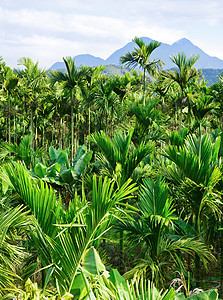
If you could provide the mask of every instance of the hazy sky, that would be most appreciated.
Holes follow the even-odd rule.
[[[62,57],[88,53],[105,59],[116,50],[122,47],[136,36],[144,36],[170,44],[182,38],[187,38],[193,43],[198,46],[208,54],[223,59],[223,0],[97,0],[0,0],[0,55],[9,66],[16,67],[19,58],[25,56],[39,62],[40,66],[47,68],[57,61],[62,61]]]

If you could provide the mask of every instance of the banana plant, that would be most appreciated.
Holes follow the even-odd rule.
[[[69,160],[68,151],[66,150],[56,149],[51,146],[49,148],[49,166],[43,164],[39,162],[35,167],[34,172],[30,173],[35,177],[41,178],[44,181],[61,186],[65,186],[69,188],[68,189],[71,195],[73,195],[74,191],[78,184],[80,185],[81,179],[84,174],[85,174],[87,166],[90,161],[92,157],[93,151],[88,151],[86,145],[82,145],[82,146],[78,148],[76,155],[74,159],[70,164]]]

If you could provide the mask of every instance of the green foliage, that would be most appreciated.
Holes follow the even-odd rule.
[[[152,153],[154,147],[154,143],[148,143],[142,142],[138,147],[134,147],[131,142],[133,131],[132,129],[127,133],[122,131],[118,132],[115,132],[114,137],[111,139],[106,133],[102,131],[94,134],[88,137],[91,142],[98,146],[101,152],[97,155],[97,159],[98,159],[102,167],[102,172],[107,175],[116,179],[118,186],[122,186],[129,178],[134,178],[134,174],[142,161],[150,154]]]
[[[150,61],[149,60],[151,54],[156,48],[160,46],[161,43],[157,42],[158,41],[153,41],[148,44],[145,43],[143,39],[136,37],[133,40],[137,47],[134,47],[134,51],[130,53],[131,52],[128,52],[123,56],[119,59],[122,64],[126,64],[128,67],[132,67],[135,68],[136,66],[140,66],[141,68],[147,70],[150,74],[150,72],[153,73],[160,63],[160,60],[156,60]]]
[[[221,142],[220,136],[213,143],[208,133],[198,138],[194,135],[187,136],[184,145],[179,147],[174,145],[170,145],[166,147],[164,155],[172,162],[167,167],[163,167],[161,171],[163,175],[177,186],[179,190],[187,199],[183,204],[191,213],[191,221],[194,222],[195,230],[200,237],[204,229],[207,235],[206,237],[208,240],[207,225],[210,219],[219,217],[221,202],[221,196],[216,188],[217,184],[220,182],[222,174],[219,165],[219,153]]]
[[[120,62],[128,67],[132,67],[134,68],[138,66],[143,69],[143,103],[145,106],[145,95],[146,83],[146,79],[145,75],[147,70],[149,75],[155,76],[156,75],[158,70],[160,70],[162,63],[160,59],[154,59],[150,62],[150,57],[152,53],[156,48],[160,46],[161,43],[160,43],[156,41],[152,41],[148,44],[146,44],[144,40],[141,38],[135,37],[133,40],[137,47],[134,47],[134,49],[132,52],[128,52],[124,55],[120,57]]]
[[[66,70],[62,72],[56,71],[48,74],[29,58],[20,58],[19,63],[23,68],[12,71],[0,58],[0,159],[1,164],[0,209],[0,292],[2,297],[11,288],[18,291],[15,297],[60,299],[67,292],[72,292],[75,299],[161,299],[174,298],[173,289],[167,294],[158,291],[146,278],[151,278],[157,287],[166,286],[174,271],[189,270],[198,285],[199,281],[198,275],[205,269],[198,261],[203,260],[204,267],[215,260],[212,254],[216,254],[218,266],[210,265],[218,281],[220,266],[220,246],[221,238],[217,230],[222,224],[222,75],[212,87],[207,87],[199,71],[193,67],[198,58],[194,56],[188,58],[182,53],[172,55],[170,59],[176,65],[175,69],[160,72],[161,63],[159,59],[150,60],[151,56],[159,46],[158,42],[145,43],[143,39],[134,38],[135,48],[121,58],[122,63],[134,68],[139,67],[144,71],[140,74],[136,70],[123,76],[106,76],[104,67],[76,67],[72,57],[64,58]],[[117,267],[122,275],[125,267],[129,271],[125,276],[135,278],[128,283],[115,269],[107,273],[104,263],[119,261]],[[49,295],[44,292],[48,287],[56,293]],[[24,282],[29,278],[33,280],[23,287]],[[100,258],[95,248],[103,251]],[[131,180],[137,184],[138,188],[131,184]],[[123,66],[119,71],[124,72]],[[113,227],[112,235],[109,230]]]
[[[41,163],[36,164],[34,170],[31,174],[35,177],[41,178],[42,180],[53,184],[54,183],[61,186],[66,185],[72,190],[77,187],[77,185],[81,183],[81,179],[85,173],[86,168],[90,161],[92,157],[93,151],[87,151],[87,146],[83,145],[78,148],[76,155],[70,166],[69,162],[68,151],[59,149],[54,149],[51,145],[49,148],[49,159],[50,165],[48,166]]]
[[[183,252],[192,255],[195,253],[202,259],[205,265],[210,260],[214,260],[214,258],[203,243],[197,240],[181,237],[177,239],[173,239],[168,235],[173,225],[173,221],[177,219],[173,205],[173,199],[168,197],[168,188],[164,181],[158,178],[156,182],[147,178],[148,179],[143,180],[143,184],[140,189],[139,196],[139,215],[133,215],[132,218],[126,218],[119,226],[119,230],[125,230],[127,240],[133,247],[133,249],[140,246],[141,252],[141,258],[137,263],[136,267],[129,271],[126,276],[131,278],[137,274],[141,276],[145,273],[158,286],[162,286],[169,275],[170,268],[173,264],[177,265],[181,268],[184,268],[184,259],[182,255]]]
[[[92,191],[91,202],[88,202],[83,191],[82,200],[76,194],[74,200],[70,202],[68,209],[65,211],[62,205],[61,200],[57,198],[52,188],[48,188],[42,181],[38,186],[21,164],[15,162],[15,165],[6,165],[2,171],[1,177],[11,186],[24,202],[33,217],[33,223],[34,229],[30,233],[38,251],[39,249],[39,257],[44,268],[50,276],[46,276],[46,280],[52,279],[55,286],[61,295],[67,291],[70,292],[84,256],[87,249],[108,230],[108,225],[109,215],[115,214],[115,208],[117,204],[130,198],[135,189],[128,180],[119,190],[114,190],[114,182],[106,178],[104,180],[94,177]]]
[[[20,235],[26,231],[26,227],[31,224],[31,223],[28,217],[28,213],[24,211],[24,207],[20,206],[14,208],[10,208],[9,210],[0,212],[0,296],[2,296],[5,291],[15,286],[15,280],[20,278],[15,271],[17,266],[20,264],[22,259],[25,255],[24,247],[21,241]]]
[[[31,135],[27,135],[26,137],[25,135],[19,145],[15,143],[2,142],[0,146],[0,159],[9,159],[9,155],[10,156],[10,160],[12,160],[12,156],[14,161],[23,161],[27,168],[30,166],[34,169],[35,165],[43,160],[44,162],[44,155],[45,153],[44,149],[40,148],[35,151],[31,148],[32,141],[33,139]]]
[[[186,298],[182,293],[176,294],[176,298],[174,299],[179,300],[183,299],[200,300],[217,300],[218,298],[218,294],[217,290],[213,289],[209,290],[192,295]]]

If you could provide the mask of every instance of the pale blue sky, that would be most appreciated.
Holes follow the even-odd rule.
[[[40,66],[47,68],[57,61],[62,61],[62,57],[88,53],[105,59],[116,50],[122,47],[136,36],[145,36],[162,42],[171,44],[182,38],[187,38],[208,54],[223,59],[223,0],[96,0],[0,0],[0,55],[9,66],[15,67],[19,58],[25,56],[39,61]]]

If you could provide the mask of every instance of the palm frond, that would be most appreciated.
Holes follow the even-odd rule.
[[[76,275],[85,251],[94,243],[95,239],[101,238],[107,230],[109,226],[107,222],[109,215],[115,214],[115,207],[118,203],[130,198],[136,188],[128,180],[119,190],[114,190],[114,182],[106,178],[103,180],[101,176],[98,180],[95,175],[93,181],[92,194],[91,192],[92,201],[88,203],[85,196],[84,191],[81,199],[76,195],[74,200],[69,203],[77,211],[71,213],[71,209],[65,212],[60,200],[56,196],[53,190],[41,182],[38,186],[19,162],[12,165],[7,165],[1,172],[1,178],[7,181],[24,202],[29,209],[33,217],[33,223],[35,227],[31,234],[39,253],[42,264],[49,272],[59,293],[62,294],[66,291],[72,291],[74,279]],[[73,219],[68,216],[69,212],[73,215]]]

